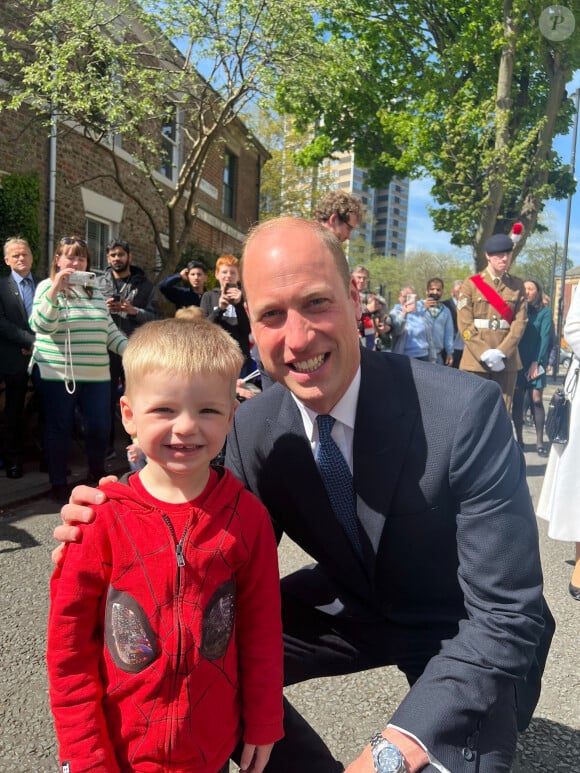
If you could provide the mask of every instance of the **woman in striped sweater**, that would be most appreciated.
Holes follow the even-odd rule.
[[[87,271],[90,267],[90,257],[86,242],[76,237],[64,237],[59,243],[53,262],[49,278],[39,283],[36,290],[30,324],[36,335],[31,365],[38,370],[46,418],[45,447],[53,499],[66,502],[69,492],[67,481],[67,454],[73,430],[75,409],[80,409],[84,427],[84,436],[90,479],[97,480],[104,474],[106,449],[110,427],[110,381],[108,349],[119,354],[124,351],[127,340],[112,320],[103,297],[97,288],[68,283],[71,276],[75,271]]]

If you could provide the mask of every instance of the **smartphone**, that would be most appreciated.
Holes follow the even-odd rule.
[[[87,287],[91,287],[95,286],[95,280],[96,276],[95,273],[87,271],[75,271],[68,276],[68,284]]]
[[[120,302],[121,299],[119,294],[113,294],[112,297],[112,301],[116,303]]]
[[[544,374],[545,372],[545,368],[541,365],[539,365],[537,369],[537,375],[540,376]]]
[[[237,289],[237,284],[235,283],[227,283],[225,286],[225,290],[226,292],[230,290],[231,289]]]
[[[406,298],[406,302],[409,304],[413,304],[415,303],[417,298],[416,294],[407,294]]]

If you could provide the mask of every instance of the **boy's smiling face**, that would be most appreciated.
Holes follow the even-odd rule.
[[[166,482],[174,481],[181,484],[181,476],[188,476],[188,481],[193,484],[196,480],[205,485],[211,460],[220,452],[230,429],[236,404],[231,379],[219,374],[205,375],[185,375],[172,372],[155,371],[147,374],[121,398],[121,407],[123,424],[128,433],[137,437],[140,445],[148,460],[149,475],[164,472],[163,476]]]

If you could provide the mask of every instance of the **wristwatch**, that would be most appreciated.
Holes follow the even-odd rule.
[[[397,746],[384,738],[379,731],[371,738],[370,743],[374,762],[374,766],[376,773],[406,773],[404,758]]]

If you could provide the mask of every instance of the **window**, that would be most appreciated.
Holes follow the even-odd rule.
[[[173,182],[177,182],[177,177],[179,164],[178,151],[178,128],[177,111],[174,106],[170,105],[166,107],[162,118],[161,133],[162,137],[161,156],[161,174]]]
[[[235,215],[235,192],[237,181],[237,158],[227,150],[224,154],[223,196],[223,202],[222,207],[224,215],[233,219]]]
[[[106,257],[106,245],[112,239],[111,228],[111,224],[93,219],[87,217],[86,224],[86,236],[89,250],[91,257],[91,264],[93,269],[104,270],[107,264]]]

